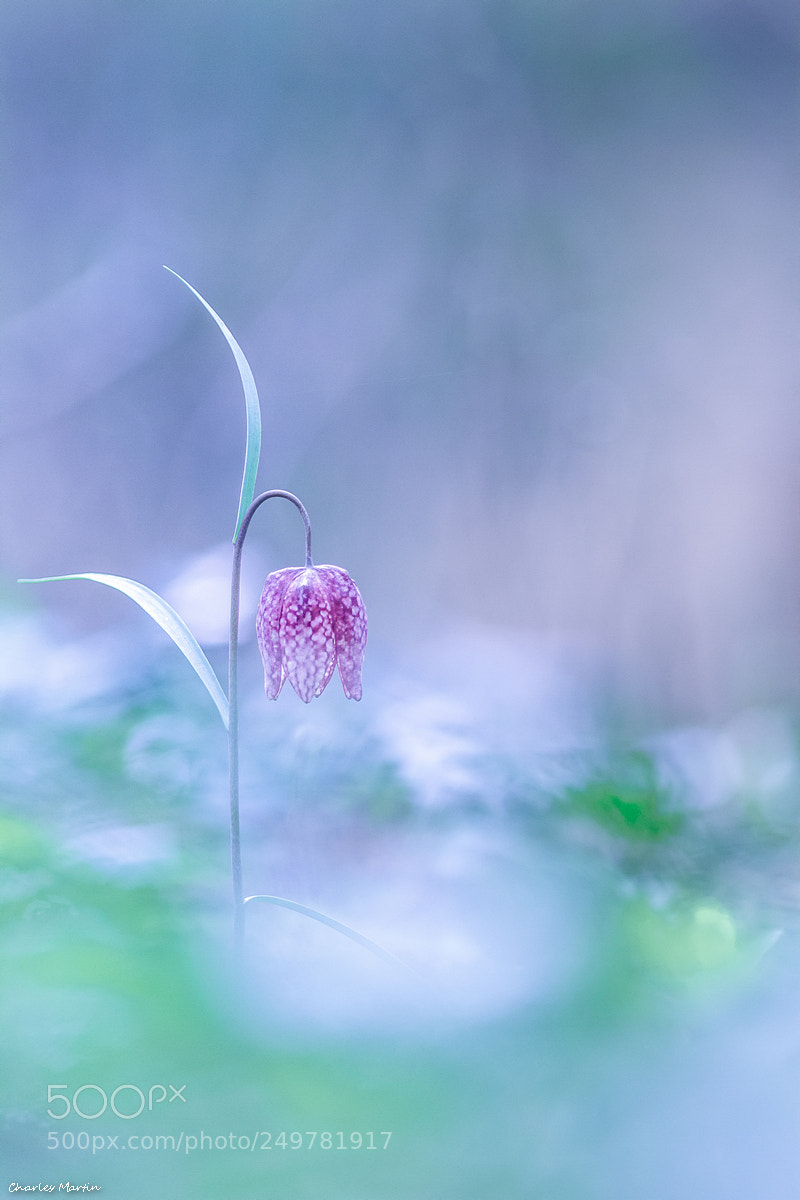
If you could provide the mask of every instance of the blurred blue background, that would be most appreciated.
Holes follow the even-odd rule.
[[[798,570],[792,550],[796,517],[796,7],[788,2],[588,2],[263,3],[126,5],[12,2],[3,5],[2,386],[2,565],[8,577],[98,568],[164,583],[180,561],[228,538],[240,473],[243,421],[233,365],[198,305],[160,267],[165,261],[201,289],[235,332],[252,362],[266,414],[262,483],[300,492],[314,519],[318,555],[347,564],[369,598],[375,626],[393,647],[460,620],[570,639],[594,660],[614,695],[654,713],[726,713],[743,702],[797,692]]]
[[[92,0],[6,0],[1,10],[0,325],[0,821],[6,1160],[21,1183],[78,1169],[126,1199],[158,1185],[174,1196],[391,1197],[626,1198],[797,1195],[798,699],[797,125],[798,11],[788,0],[404,0],[244,0],[110,4]],[[251,917],[248,999],[228,991],[224,739],[190,670],[127,600],[85,582],[22,590],[16,578],[93,570],[136,577],[176,603],[223,673],[228,560],[244,447],[244,410],[234,364],[216,328],[163,262],[199,288],[239,339],[259,382],[265,426],[260,486],[291,488],[311,511],[316,560],[343,564],[357,580],[371,617],[363,704],[329,692],[306,711],[291,693],[266,709],[249,615],[266,572],[300,560],[302,529],[289,505],[259,515],[245,553],[243,808],[246,886],[317,906],[362,929],[417,972],[397,978],[294,914],[266,911]],[[151,1156],[131,1166],[47,1153],[46,1084],[157,1082],[164,1066],[189,1081],[194,1107],[179,1128],[395,1127],[394,1157],[291,1160]]]

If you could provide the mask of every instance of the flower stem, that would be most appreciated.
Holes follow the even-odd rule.
[[[244,935],[244,908],[242,878],[239,802],[238,655],[241,561],[244,542],[252,517],[263,502],[272,498],[284,498],[293,503],[300,513],[305,527],[306,568],[311,566],[311,527],[307,511],[299,499],[291,493],[283,490],[269,490],[255,498],[244,515],[234,545],[231,584],[231,597],[228,686],[229,716],[228,734],[229,756],[230,831],[233,896],[234,939],[237,951],[242,951]]]

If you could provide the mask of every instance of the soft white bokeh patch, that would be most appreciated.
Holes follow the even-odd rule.
[[[163,596],[182,617],[200,643],[206,645],[222,645],[228,642],[230,623],[230,597],[232,558],[233,549],[231,543],[222,543],[189,559],[163,591]],[[241,571],[241,611],[248,613],[255,610],[258,601],[259,585],[254,569],[247,559],[243,559]],[[251,623],[242,621],[240,625],[240,642],[251,640],[254,633]]]
[[[400,961],[395,967],[340,934],[303,915],[256,901],[247,905],[246,994],[240,998],[255,1025],[267,1029],[276,1016],[292,1025],[341,1031],[400,1029],[421,1032],[492,1020],[532,1002],[550,1002],[573,975],[580,953],[575,893],[554,868],[539,856],[512,848],[504,839],[476,827],[449,833],[401,836],[361,870],[355,865],[327,875],[316,894],[291,897],[353,927]]]
[[[67,840],[64,848],[70,857],[91,863],[96,868],[114,873],[141,873],[153,867],[159,867],[174,860],[176,852],[175,833],[169,826],[160,824],[145,825],[117,825],[83,831]]]

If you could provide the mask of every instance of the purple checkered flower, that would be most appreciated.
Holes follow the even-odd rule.
[[[268,575],[258,607],[256,623],[257,639],[264,667],[266,696],[271,699],[277,698],[287,677],[301,701],[307,702],[322,694],[337,665],[346,697],[359,700],[362,694],[361,672],[367,636],[367,615],[358,587],[341,567],[324,565],[285,568]]]

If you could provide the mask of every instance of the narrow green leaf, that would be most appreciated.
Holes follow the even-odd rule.
[[[281,897],[266,895],[254,895],[244,898],[245,905],[253,901],[260,901],[289,909],[320,922],[342,934],[392,965],[401,967],[408,970],[405,964],[365,936],[346,925],[312,908]]]
[[[88,580],[104,584],[125,594],[133,600],[167,633],[189,662],[208,691],[218,710],[227,730],[229,720],[229,708],[227,698],[211,665],[185,622],[171,606],[153,591],[136,581],[114,575],[94,573],[83,573],[60,576],[18,580],[19,584],[71,580]]]
[[[247,426],[245,460],[238,513],[234,535],[232,541],[236,541],[242,520],[254,497],[256,477],[259,463],[261,443],[261,419],[259,399],[253,374],[244,354],[234,337],[217,313],[196,289],[173,270],[165,265],[166,269],[182,282],[201,302],[216,322],[230,346],[238,368],[243,388],[246,407]]]

